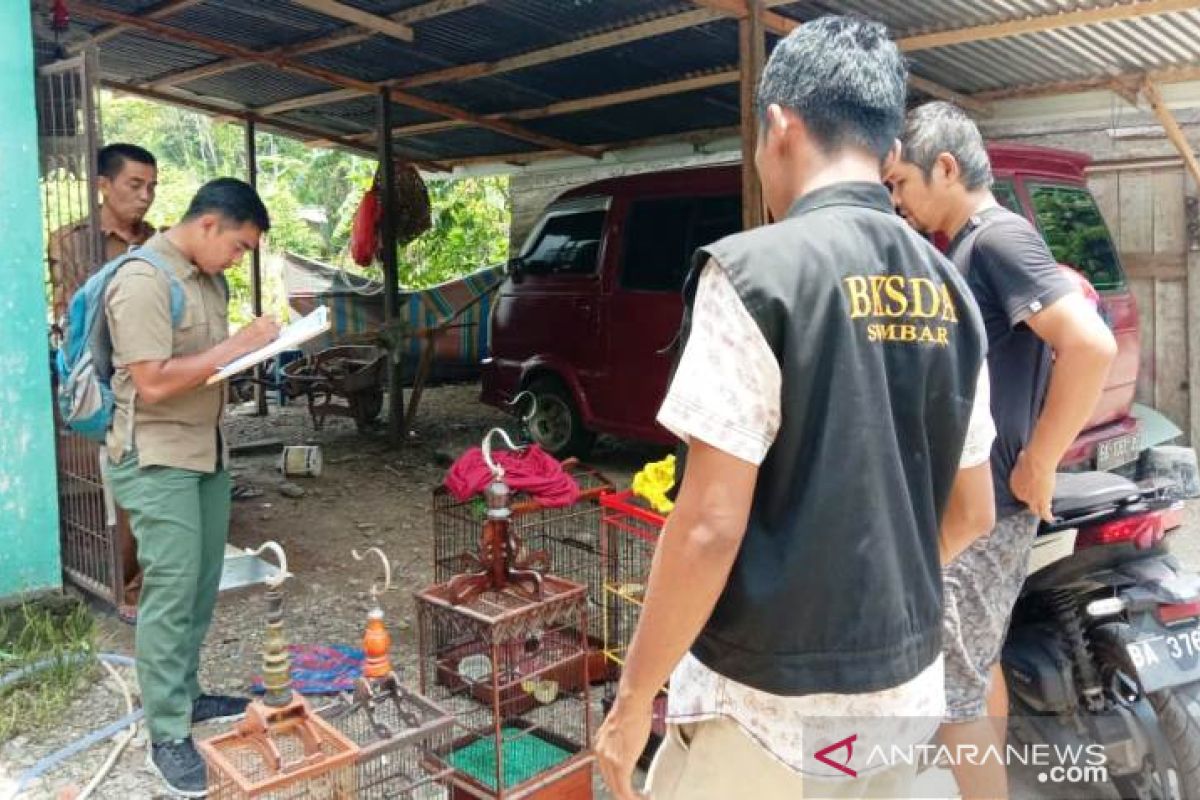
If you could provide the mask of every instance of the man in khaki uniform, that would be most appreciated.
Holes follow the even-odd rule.
[[[107,290],[105,307],[113,342],[115,415],[107,440],[110,479],[117,501],[130,512],[144,579],[139,605],[135,647],[139,685],[152,742],[149,762],[175,793],[193,798],[205,795],[205,766],[190,737],[190,724],[242,714],[247,700],[202,693],[198,680],[199,654],[216,602],[228,529],[231,499],[226,442],[221,428],[225,386],[205,383],[220,367],[272,340],[279,333],[275,321],[262,316],[232,336],[228,336],[226,288],[222,273],[255,247],[270,224],[265,206],[248,183],[225,177],[203,185],[180,223],[145,244],[165,270],[143,261],[131,261],[114,276]],[[173,325],[170,303],[171,280],[178,281],[185,299],[182,317]]]
[[[50,236],[48,258],[53,294],[53,320],[56,324],[61,320],[74,293],[101,266],[134,246],[144,244],[156,231],[143,219],[155,199],[157,180],[156,160],[150,152],[133,144],[115,143],[103,147],[98,154],[98,187],[102,197],[99,216],[104,252],[93,253],[91,221],[87,219],[61,227]],[[128,514],[122,509],[117,509],[117,534],[123,572],[124,596],[116,600],[121,618],[131,622],[136,614],[141,577],[137,563],[136,542],[131,531]]]
[[[144,219],[155,198],[157,183],[156,160],[150,152],[133,144],[115,143],[103,147],[98,154],[98,186],[102,199],[99,216],[104,252],[95,254],[91,245],[92,225],[87,219],[61,227],[51,235],[48,250],[50,274],[53,291],[53,318],[56,323],[61,319],[73,294],[101,266],[134,246],[142,244],[156,232]]]

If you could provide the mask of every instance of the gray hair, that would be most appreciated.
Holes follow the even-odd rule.
[[[990,162],[981,133],[972,119],[959,107],[949,102],[933,101],[912,109],[907,115],[901,137],[903,160],[918,166],[927,180],[939,155],[945,153],[952,155],[958,163],[962,182],[968,190],[991,187],[993,180]]]
[[[757,111],[761,118],[772,103],[793,111],[802,119],[821,149],[828,153],[849,145],[865,149],[882,159],[887,155],[902,125],[906,93],[907,66],[884,25],[856,17],[826,16],[800,25],[776,45],[764,69],[757,93]]]

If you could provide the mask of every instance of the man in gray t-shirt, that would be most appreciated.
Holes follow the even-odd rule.
[[[1011,613],[1021,586],[1039,518],[1050,519],[1056,467],[1093,412],[1117,347],[1109,329],[1060,269],[1035,227],[1025,218],[1001,208],[991,193],[991,168],[980,132],[964,112],[949,103],[933,102],[911,111],[903,133],[901,162],[888,174],[895,204],[914,227],[950,238],[949,255],[963,273],[982,314],[988,341],[988,364],[992,386],[991,409],[997,432],[992,457],[997,523],[989,535],[977,541],[944,569],[945,614],[943,636],[946,675],[947,715],[940,734],[944,744],[1003,748],[1007,697],[998,662]],[[952,764],[963,799],[1007,797],[1005,767],[985,758],[985,764]]]

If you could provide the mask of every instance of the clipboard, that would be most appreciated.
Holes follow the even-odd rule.
[[[283,328],[275,339],[263,347],[239,357],[223,367],[206,381],[206,385],[211,385],[245,371],[285,350],[292,349],[330,330],[329,309],[322,305],[309,314]]]

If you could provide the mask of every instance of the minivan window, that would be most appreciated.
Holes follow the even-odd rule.
[[[645,291],[678,291],[682,286],[688,265],[688,233],[695,204],[693,198],[669,198],[634,201],[629,211],[621,281],[622,288]]]
[[[738,194],[713,197],[703,197],[698,199],[698,211],[690,245],[689,257],[696,248],[715,242],[742,229],[742,209],[741,198]]]
[[[1024,216],[1024,213],[1020,205],[1014,184],[1010,181],[998,180],[993,183],[991,189],[992,193],[996,200],[1005,208],[1017,214]]]
[[[1093,197],[1089,191],[1081,187],[1043,184],[1030,186],[1030,194],[1038,224],[1047,243],[1056,259],[1081,271],[1096,289],[1114,289],[1123,285],[1124,280],[1120,265],[1108,231]]]
[[[522,270],[531,275],[593,275],[596,271],[606,212],[602,210],[557,214],[548,218],[539,234],[538,239],[523,260]]]
[[[629,211],[621,280],[622,288],[641,291],[676,292],[681,291],[694,250],[741,229],[741,206],[739,196],[646,199],[633,202]]]

